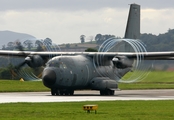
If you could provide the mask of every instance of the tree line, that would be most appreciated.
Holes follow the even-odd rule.
[[[151,52],[168,51],[174,51],[174,29],[170,29],[165,33],[157,35],[155,35],[151,33],[144,33],[140,35],[140,40],[144,43],[147,50],[147,51]],[[115,37],[115,35],[113,35],[107,34],[103,35],[99,33],[100,34],[96,34],[94,38],[93,36],[94,39],[90,39],[92,40],[90,41],[95,40],[95,43],[99,45],[103,43],[106,40],[112,37],[114,37],[119,39],[122,37]],[[85,35],[81,35],[80,39],[82,44],[83,43],[85,42]]]
[[[52,40],[49,38],[45,38],[47,39],[35,40],[26,40],[22,42],[20,40],[16,40],[13,42],[9,42],[5,45],[2,46],[2,50],[10,50],[19,49],[19,50],[23,49],[31,51],[33,50],[40,51],[44,51],[44,46],[51,46],[52,44]]]
[[[141,34],[140,39],[141,41],[142,39],[143,43],[145,43],[147,51],[151,52],[164,51],[174,51],[174,29],[169,29],[166,33],[157,35],[154,35],[150,33],[148,35],[147,33]]]

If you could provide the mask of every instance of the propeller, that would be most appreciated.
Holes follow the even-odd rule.
[[[16,66],[15,69],[20,70],[20,68],[24,66],[26,63],[24,60],[23,62]]]
[[[35,54],[31,54],[29,55],[25,53],[24,48],[19,40],[15,42],[16,48],[17,49],[18,49],[25,58],[19,64],[15,66],[15,70],[18,74],[18,75],[27,79],[28,80],[39,79],[41,75],[46,62],[55,55],[50,54],[49,56],[43,56]],[[47,39],[41,40],[43,39],[36,39],[34,45],[35,43],[35,47],[37,47],[35,51],[37,52],[40,51],[61,51],[59,46],[56,44],[52,43],[51,39],[45,38]],[[28,43],[32,44],[33,42],[27,40]],[[27,65],[30,67],[23,67]],[[25,42],[24,40],[23,44]],[[30,51],[32,47],[31,46]],[[29,47],[28,48],[29,50]]]
[[[29,54],[31,55],[26,54],[23,47],[19,41],[15,42],[16,46],[16,50],[17,48],[25,58],[22,60],[24,61],[20,60],[22,61],[17,65],[15,66],[13,70],[17,73],[18,73],[18,76],[20,76],[25,79],[29,80],[38,79],[38,77],[36,76],[40,75],[43,68],[40,66],[44,66],[46,61],[47,61],[47,58],[45,57],[41,57],[40,55],[34,54]],[[24,68],[25,65],[27,65],[31,68]],[[40,51],[42,50],[38,50],[36,51]]]
[[[16,69],[20,69],[22,67],[26,64],[30,67],[32,68],[36,68],[40,67],[44,65],[44,61],[42,57],[39,55],[28,55],[24,60],[23,62],[18,65],[17,65]]]
[[[20,41],[15,41],[16,46],[16,50],[17,48],[20,52],[21,50],[21,53],[24,55],[22,56],[27,56],[24,51],[23,46],[22,46]],[[18,65],[14,67],[16,70],[20,70],[22,66],[23,67],[26,63],[26,61],[24,61],[18,64]]]
[[[23,46],[22,46],[20,41],[16,41],[15,44],[16,44],[16,48],[20,51],[21,51],[21,52],[25,58],[23,62],[16,66],[18,67],[15,68],[19,69],[25,65],[26,63],[29,67],[34,68],[40,67],[45,63],[43,62],[47,60],[47,59],[42,57],[39,55],[29,54],[31,55],[26,55],[24,51]],[[41,48],[39,50],[38,47],[36,51],[42,51]],[[39,45],[43,42],[39,41],[41,43]]]
[[[119,54],[111,58],[104,54],[103,55],[99,54],[96,54],[96,57],[93,57],[93,64],[98,74],[103,77],[108,77],[117,81],[126,83],[135,82],[141,80],[149,73],[149,69],[151,68],[151,64],[147,63],[149,61],[145,61],[143,55],[138,53],[145,52],[147,52],[145,44],[140,40],[134,39],[118,39],[113,37],[106,40],[100,45],[98,51],[101,52],[134,52],[136,56],[131,58],[126,56],[127,55],[119,55]],[[107,59],[112,61],[109,63],[112,67],[108,68],[108,63],[104,61],[107,61]],[[111,68],[114,70],[106,73],[105,71],[108,70]],[[128,73],[129,71],[129,75],[124,77],[125,74]]]

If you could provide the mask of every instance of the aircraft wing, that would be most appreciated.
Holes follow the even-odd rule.
[[[113,57],[113,56],[116,57],[120,56],[124,56],[130,59],[134,59],[138,57],[141,57],[141,59],[148,60],[174,60],[174,51],[169,51],[171,52],[138,52],[140,53],[132,52],[118,52],[114,53],[116,52],[108,53],[104,53],[104,56]]]
[[[10,56],[23,57],[27,57],[29,55],[40,55],[42,57],[47,57],[62,56],[60,55],[65,56],[82,55],[93,57],[98,56],[106,57],[112,59],[115,57],[120,56],[124,56],[130,59],[134,59],[138,57],[140,57],[146,60],[173,60],[174,58],[174,51],[164,52],[138,52],[140,53],[132,52],[44,52],[46,51],[42,52],[38,52],[24,51],[14,51],[0,50],[0,56]]]

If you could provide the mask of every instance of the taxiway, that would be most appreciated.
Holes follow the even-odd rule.
[[[0,93],[0,103],[8,103],[27,102],[66,102],[89,101],[101,101],[120,100],[174,100],[174,89],[170,89],[166,90],[166,89],[164,90],[127,90],[115,91],[115,95],[113,96],[100,96],[98,91],[83,91],[85,90],[79,91],[75,91],[74,96],[52,96],[51,97],[50,92],[20,92],[4,93]]]

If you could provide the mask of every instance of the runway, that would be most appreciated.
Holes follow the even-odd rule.
[[[115,91],[115,95],[113,96],[100,96],[98,91],[75,91],[74,96],[52,96],[51,97],[50,92],[20,92],[4,93],[0,93],[0,103],[8,103],[27,102],[69,102],[88,101],[101,101],[126,100],[174,100],[174,89],[170,89],[166,90],[167,89],[163,90],[127,90]]]

